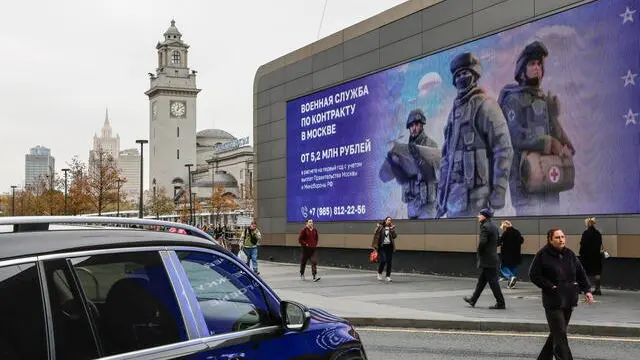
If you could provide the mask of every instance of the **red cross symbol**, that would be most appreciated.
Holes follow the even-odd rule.
[[[549,171],[548,175],[551,181],[551,182],[556,183],[559,181],[560,175],[559,169],[555,166],[553,166]]]

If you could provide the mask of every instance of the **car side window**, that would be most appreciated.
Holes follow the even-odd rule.
[[[47,344],[42,295],[37,268],[33,262],[23,264],[0,267],[0,359],[32,359],[36,360],[47,359]]]
[[[187,340],[185,325],[165,268],[159,253],[154,251],[97,255],[70,259],[86,297],[97,315],[95,322],[98,333],[98,337],[103,349],[104,355],[113,355],[175,343]]]
[[[94,309],[91,302],[84,303],[70,267],[67,261],[63,259],[44,262],[44,267],[53,326],[56,358],[74,360],[87,360],[99,357],[98,348],[88,315],[96,317],[97,313]]]
[[[178,251],[177,254],[190,282],[198,302],[199,307],[208,327],[210,335],[214,335],[251,329],[273,325],[274,320],[269,311],[264,296],[261,284],[252,278],[239,266],[233,262],[223,257],[208,253],[188,251]]]

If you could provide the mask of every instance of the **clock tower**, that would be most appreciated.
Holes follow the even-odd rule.
[[[183,42],[181,34],[172,19],[170,26],[164,34],[164,41],[157,44],[157,68],[155,74],[149,72],[150,82],[150,89],[144,93],[149,97],[149,121],[150,125],[149,144],[149,173],[150,189],[155,182],[156,186],[165,188],[169,196],[179,196],[182,190],[188,191],[188,170],[185,164],[196,164],[196,106],[197,94],[201,91],[196,86],[196,71],[188,69],[188,53],[189,45]]]

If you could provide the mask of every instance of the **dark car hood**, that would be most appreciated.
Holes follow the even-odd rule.
[[[321,309],[315,308],[310,308],[309,310],[311,317],[312,322],[319,323],[341,323],[348,324],[349,322],[344,319],[329,313]]]

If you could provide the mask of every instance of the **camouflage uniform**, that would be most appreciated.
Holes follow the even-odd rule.
[[[450,68],[455,84],[456,74],[464,69],[473,73],[473,80],[467,88],[459,91],[450,114],[444,131],[445,139],[443,146],[440,174],[438,209],[438,218],[445,215],[449,218],[475,216],[482,209],[489,206],[494,209],[502,209],[505,205],[505,198],[513,152],[506,121],[500,108],[495,100],[490,97],[476,84],[481,75],[480,63],[476,56],[470,53],[464,53],[451,60]]]
[[[559,192],[549,192],[533,194],[527,193],[523,187],[521,165],[523,152],[529,151],[550,154],[553,139],[570,148],[573,154],[574,148],[558,120],[559,110],[559,99],[550,93],[545,94],[539,85],[528,85],[524,75],[528,61],[533,60],[543,60],[548,55],[548,51],[542,42],[535,41],[525,47],[518,58],[515,71],[515,80],[519,83],[506,85],[501,91],[499,98],[499,103],[507,120],[514,151],[514,156],[510,178],[510,186],[511,200],[517,215],[534,215],[553,214],[557,212],[559,203]],[[544,75],[544,66],[541,73]]]
[[[415,177],[409,179],[407,183],[403,184],[403,202],[407,203],[409,219],[417,219],[434,218],[436,210],[436,198],[437,186],[436,167],[430,164],[419,155],[418,146],[437,148],[438,144],[432,139],[427,136],[423,130],[415,138],[411,137],[408,144],[410,152],[417,166],[420,170]],[[426,124],[426,118],[421,110],[412,110],[408,117],[406,125],[408,129],[414,121],[420,121],[423,125]]]

